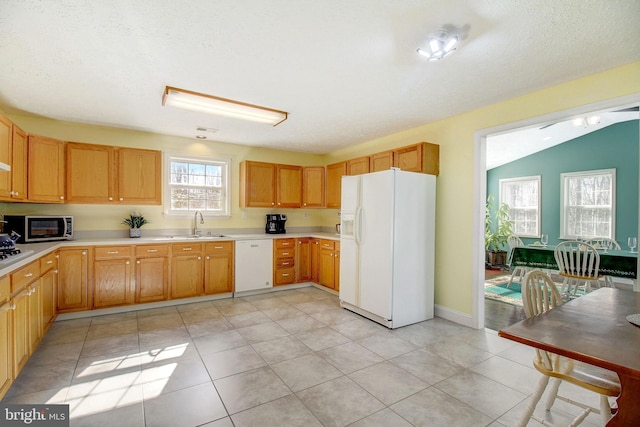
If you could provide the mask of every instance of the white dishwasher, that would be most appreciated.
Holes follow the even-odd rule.
[[[235,292],[241,292],[271,288],[273,277],[273,239],[256,239],[254,240],[237,240],[235,243]]]

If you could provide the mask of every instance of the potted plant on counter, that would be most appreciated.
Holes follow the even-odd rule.
[[[508,243],[508,239],[513,233],[513,222],[509,216],[509,207],[506,203],[502,203],[497,209],[494,209],[494,199],[492,194],[487,199],[486,207],[485,226],[485,243],[487,258],[487,264],[492,267],[501,266],[505,265],[507,252],[504,250]]]
[[[151,222],[149,220],[145,219],[139,211],[133,211],[130,212],[129,218],[125,218],[121,223],[130,227],[129,234],[132,239],[133,238],[141,237],[141,227],[146,224]]]

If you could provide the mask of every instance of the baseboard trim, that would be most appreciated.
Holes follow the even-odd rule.
[[[460,312],[446,307],[440,306],[436,304],[434,307],[434,312],[435,316],[457,323],[466,326],[473,328],[473,317],[469,314]]]

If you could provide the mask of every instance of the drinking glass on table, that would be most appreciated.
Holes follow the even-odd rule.
[[[541,237],[541,242],[543,246],[547,246],[548,242],[548,235],[546,234],[542,234]]]
[[[629,237],[628,240],[628,245],[630,249],[630,252],[634,252],[634,251],[637,246],[637,238],[635,237]]]

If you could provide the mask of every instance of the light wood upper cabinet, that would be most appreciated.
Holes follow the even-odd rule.
[[[27,199],[27,167],[28,149],[27,134],[21,129],[14,124],[12,127],[12,157],[11,166],[12,188],[10,195],[12,200],[20,201]]]
[[[367,155],[366,157],[362,157],[354,159],[347,160],[347,175],[354,175],[365,174],[370,172],[370,159]]]
[[[240,207],[271,207],[275,206],[275,185],[276,171],[275,164],[262,162],[246,161],[240,163]]]
[[[34,202],[57,203],[65,203],[65,143],[59,140],[33,135],[28,135],[28,200]]]
[[[424,142],[394,150],[394,166],[406,171],[418,172],[435,175],[439,174],[439,145]]]
[[[108,203],[117,200],[116,187],[116,165],[115,152],[112,147],[99,145],[78,143],[67,143],[67,203]]]
[[[370,172],[375,172],[387,170],[393,167],[393,161],[394,157],[393,155],[393,151],[384,151],[386,152],[377,153],[370,156]]]
[[[298,166],[276,164],[276,206],[279,208],[300,208],[302,205],[302,167]]]
[[[4,116],[0,115],[0,162],[10,165],[11,164],[12,146],[12,122]],[[11,190],[11,172],[7,171],[0,171],[0,199],[9,199]]]
[[[302,180],[303,188],[302,208],[321,208],[325,206],[325,169],[322,165],[317,167],[303,167],[303,176]]]
[[[240,162],[240,207],[265,207],[298,208],[302,206],[302,167],[296,166],[250,161]]]
[[[341,188],[342,176],[347,174],[346,162],[342,162],[334,164],[326,166],[326,208],[339,208],[341,204]]]
[[[162,157],[160,151],[125,148],[118,148],[118,193],[120,202],[130,204],[156,204],[158,205],[162,203]]]
[[[88,203],[101,204],[105,203],[146,204],[161,204],[161,152],[152,150],[145,150],[80,143],[67,143],[67,203]]]
[[[0,162],[7,164],[11,167],[11,171],[0,171],[0,199],[20,201],[27,198],[27,134],[5,117],[0,114]]]

